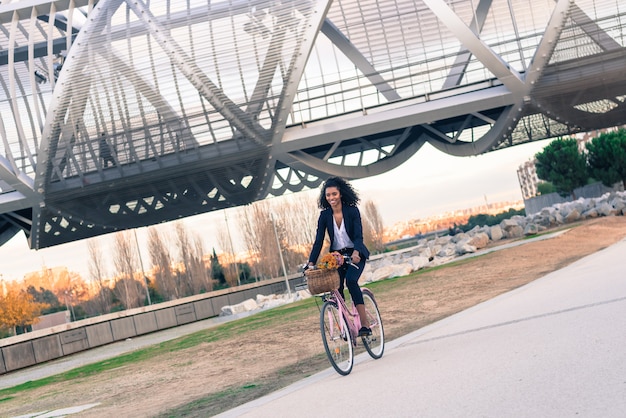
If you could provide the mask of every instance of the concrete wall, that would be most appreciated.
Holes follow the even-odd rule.
[[[39,317],[39,322],[32,325],[32,331],[49,328],[54,326],[63,324],[71,322],[70,313],[69,311],[62,311],[60,312],[56,312],[51,314],[45,315]]]
[[[222,306],[234,305],[249,299],[255,299],[257,295],[283,294],[287,291],[284,279],[273,279],[261,282],[190,297],[182,299],[82,320],[35,331],[0,340],[0,374],[28,367],[74,353],[133,337],[220,315]],[[291,291],[299,284],[303,282],[302,275],[295,275],[288,279]]]
[[[532,215],[538,213],[543,209],[558,203],[570,202],[572,199],[570,195],[565,198],[561,197],[558,193],[551,193],[549,194],[543,195],[524,200],[525,210],[527,215]],[[602,196],[605,193],[617,190],[617,188],[610,188],[605,186],[601,183],[594,183],[574,190],[574,192],[577,198],[593,198]]]

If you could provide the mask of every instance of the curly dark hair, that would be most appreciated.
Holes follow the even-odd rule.
[[[330,207],[325,195],[327,187],[337,187],[340,193],[342,205],[353,206],[357,206],[360,200],[358,194],[351,184],[342,178],[338,177],[331,177],[325,181],[321,188],[320,197],[319,195],[318,205],[320,209],[325,209]]]

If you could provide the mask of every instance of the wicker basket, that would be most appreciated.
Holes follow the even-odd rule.
[[[309,292],[313,295],[328,292],[339,288],[340,280],[338,271],[335,269],[330,270],[326,269],[325,270],[319,269],[313,269],[305,271]]]

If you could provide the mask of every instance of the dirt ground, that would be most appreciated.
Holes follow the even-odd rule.
[[[187,349],[157,356],[149,361],[122,367],[86,378],[78,378],[69,383],[57,383],[18,394],[12,399],[0,400],[1,416],[14,416],[41,411],[94,403],[100,405],[74,416],[87,417],[118,416],[122,417],[193,416],[203,417],[214,415],[279,389],[329,366],[324,354],[318,331],[318,311],[314,306],[295,323],[264,327],[227,339],[204,343]],[[556,237],[497,251],[442,268],[426,270],[410,279],[394,279],[395,285],[377,295],[388,341],[532,281],[592,253],[596,252],[626,237],[626,216],[595,219],[567,226],[568,231]]]

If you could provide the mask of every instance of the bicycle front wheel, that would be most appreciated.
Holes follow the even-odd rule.
[[[373,293],[368,289],[363,289],[363,295],[365,308],[372,333],[370,336],[362,337],[363,344],[370,356],[375,359],[378,359],[382,357],[384,350],[384,330],[380,314]]]
[[[347,325],[335,302],[326,301],[322,307],[320,314],[320,324],[323,343],[328,359],[335,370],[342,375],[347,375],[351,372],[354,361],[354,356],[353,347]]]

